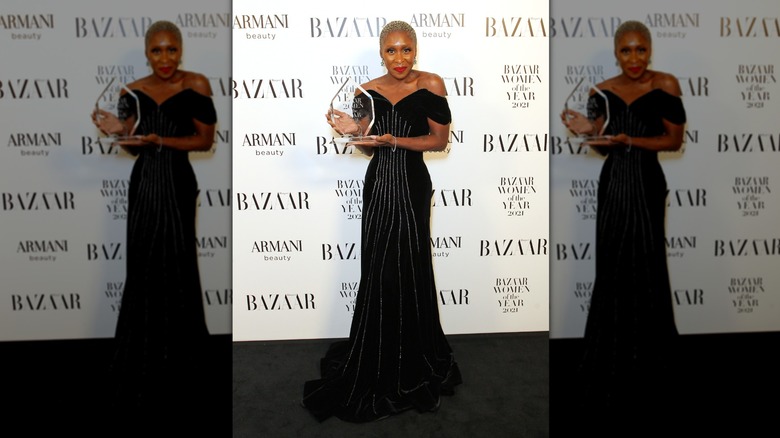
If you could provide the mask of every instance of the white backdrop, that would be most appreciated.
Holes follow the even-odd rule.
[[[87,0],[63,2],[52,0],[27,1],[5,0],[0,8],[0,54],[4,63],[0,75],[0,193],[0,279],[0,340],[25,340],[112,337],[125,276],[126,190],[133,161],[129,155],[100,146],[89,116],[98,96],[112,76],[126,83],[149,74],[144,55],[144,31],[154,20],[167,19],[180,25],[184,42],[183,69],[199,72],[210,77],[218,116],[217,139],[211,152],[190,154],[201,189],[197,231],[201,276],[208,323],[211,334],[229,333],[232,296],[230,277],[230,78],[230,3],[226,1],[161,2],[148,0],[121,3]]]
[[[233,317],[234,340],[347,337],[359,276],[360,223],[363,177],[369,160],[354,149],[335,147],[324,115],[342,80],[349,78],[362,83],[385,72],[380,65],[378,34],[384,24],[398,18],[415,26],[418,38],[418,69],[437,73],[444,78],[453,115],[448,151],[425,154],[433,183],[432,244],[442,323],[446,334],[548,330],[548,76],[547,1],[432,1],[428,2],[396,1],[391,6],[362,2],[308,3],[304,9],[291,4],[234,0],[233,75],[236,82],[233,127],[233,279],[236,292]]]
[[[780,235],[777,225],[780,221],[780,175],[777,170],[780,135],[777,128],[780,106],[777,68],[780,61],[780,3],[755,0],[732,2],[658,0],[649,2],[555,0],[551,5],[551,159],[551,271],[551,337],[582,337],[594,274],[596,190],[602,159],[591,151],[570,146],[558,117],[566,98],[581,77],[587,78],[576,96],[587,99],[587,87],[619,73],[613,54],[613,31],[622,21],[633,19],[646,23],[653,34],[652,69],[669,72],[679,78],[688,119],[682,152],[660,154],[669,189],[667,216],[667,252],[677,325],[680,333],[748,332],[780,329]]]

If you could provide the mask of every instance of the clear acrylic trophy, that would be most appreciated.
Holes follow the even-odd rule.
[[[119,83],[115,84],[115,78],[112,78],[103,90],[96,101],[95,106],[95,114],[97,118],[113,118],[117,120],[106,120],[105,125],[110,131],[104,136],[99,137],[98,141],[102,144],[106,142],[112,145],[124,140],[138,139],[140,137],[133,135],[141,121],[141,113],[140,102],[137,95],[124,84]],[[121,90],[125,91],[127,97],[120,98]]]
[[[597,133],[593,134],[575,134],[569,137],[569,141],[575,143],[591,143],[608,142],[611,137],[610,135],[603,135],[610,122],[610,113],[609,102],[606,95],[595,86],[589,86],[588,92],[593,91],[598,99],[603,99],[603,122]],[[585,78],[581,78],[567,98],[564,104],[564,114],[569,114],[570,107],[569,104],[572,99],[579,90]],[[579,102],[573,110],[583,114],[584,117],[587,117],[587,105]]]
[[[362,143],[374,143],[376,135],[369,135],[374,124],[375,114],[373,98],[368,92],[359,85],[354,87],[362,93],[351,98],[340,99],[343,89],[351,79],[347,78],[336,93],[330,103],[330,118],[336,130],[342,136],[334,138],[334,142],[338,144],[350,144],[359,145]]]

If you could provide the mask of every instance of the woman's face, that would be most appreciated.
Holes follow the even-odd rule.
[[[404,79],[411,73],[416,55],[416,45],[409,35],[402,31],[388,33],[381,45],[381,56],[390,75],[397,79]]]
[[[160,31],[152,35],[146,48],[146,56],[154,75],[162,79],[170,79],[176,72],[180,63],[182,52],[181,43],[177,40],[175,35],[168,31]]]
[[[640,32],[630,31],[623,34],[619,39],[615,48],[615,55],[623,74],[632,79],[639,79],[647,70],[650,61],[651,51],[651,47],[650,43]]]

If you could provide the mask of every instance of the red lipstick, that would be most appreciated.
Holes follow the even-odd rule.
[[[406,67],[395,67],[394,70],[400,73],[402,73],[408,68]]]

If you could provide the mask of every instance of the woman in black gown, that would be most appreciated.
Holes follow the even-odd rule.
[[[430,250],[430,216],[432,185],[423,157],[423,151],[444,149],[447,144],[451,116],[442,79],[437,75],[413,69],[416,55],[416,34],[407,23],[396,21],[387,24],[380,35],[380,55],[388,73],[361,86],[373,97],[376,116],[372,134],[376,135],[375,140],[357,143],[372,158],[366,172],[363,204],[360,283],[349,340],[334,344],[321,362],[322,378],[305,383],[303,404],[321,421],[333,415],[347,421],[361,422],[375,420],[412,408],[422,412],[438,409],[440,394],[452,394],[454,386],[460,383],[460,374],[451,350],[440,325]],[[335,124],[328,115],[328,122],[340,133],[355,133],[358,129],[355,121],[344,113],[336,112]],[[355,99],[366,99],[358,90]]]
[[[189,151],[210,150],[214,139],[216,115],[207,78],[200,74],[179,69],[182,52],[182,38],[179,29],[172,22],[160,21],[150,25],[145,38],[145,52],[152,74],[126,85],[132,93],[123,90],[120,98],[118,119],[102,111],[92,116],[95,123],[105,134],[132,134],[133,138],[119,141],[123,148],[137,157],[132,170],[128,195],[126,280],[115,335],[117,345],[112,365],[112,377],[116,390],[117,409],[136,420],[162,418],[173,421],[174,415],[194,408],[202,370],[198,369],[208,335],[202,300],[197,258],[195,225],[197,182],[188,158]],[[140,101],[140,123],[134,133],[129,131],[138,117],[135,98]]]
[[[667,267],[664,223],[667,191],[665,178],[657,157],[659,151],[674,151],[681,147],[686,119],[679,83],[673,75],[648,69],[651,53],[651,34],[641,22],[627,21],[618,28],[614,37],[615,55],[622,73],[597,85],[608,99],[609,121],[603,133],[610,139],[590,142],[592,147],[607,156],[599,178],[596,241],[596,275],[585,332],[585,356],[581,366],[581,377],[586,383],[588,396],[600,406],[608,405],[617,406],[629,400],[652,400],[651,394],[667,382],[664,376],[666,365],[672,357],[677,333]],[[594,135],[600,133],[605,121],[606,105],[601,95],[593,92],[588,103],[588,117],[573,111],[562,113],[563,123],[576,134]]]

